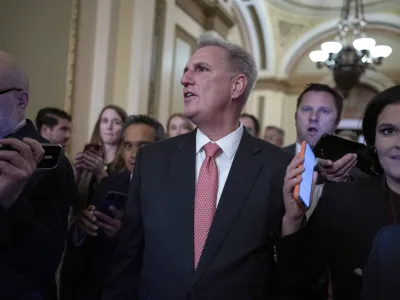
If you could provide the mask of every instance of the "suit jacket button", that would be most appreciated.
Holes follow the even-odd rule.
[[[362,277],[363,276],[363,272],[362,269],[358,268],[357,268],[355,269],[354,269],[353,273],[358,277]]]

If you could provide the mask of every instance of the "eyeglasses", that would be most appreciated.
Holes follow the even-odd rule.
[[[8,88],[10,89],[0,90],[0,95],[2,95],[8,93],[12,91],[21,91],[24,89],[18,88]]]

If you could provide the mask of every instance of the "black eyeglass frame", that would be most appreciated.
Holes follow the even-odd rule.
[[[2,95],[8,93],[12,91],[19,91],[19,92],[23,90],[24,89],[18,88],[7,88],[9,89],[1,90],[0,91],[0,95]]]

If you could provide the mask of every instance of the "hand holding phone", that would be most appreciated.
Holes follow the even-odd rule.
[[[40,144],[44,151],[43,155],[39,162],[38,163],[36,168],[37,170],[46,169],[51,169],[55,168],[58,164],[58,162],[63,150],[62,146],[54,144],[44,143],[45,144]],[[11,151],[16,151],[20,153],[22,152],[17,148],[11,145],[5,144],[1,145],[0,146],[0,151],[4,150]]]
[[[9,138],[5,139],[0,139],[0,200],[3,206],[7,207],[13,203],[17,199],[24,187],[28,179],[33,175],[37,168],[37,165],[42,158],[44,151],[40,143],[33,139],[25,138],[21,141],[14,138]]]
[[[105,214],[110,217],[114,217],[114,214],[110,211],[109,207],[111,206],[115,207],[118,211],[122,211],[124,210],[127,199],[127,194],[118,192],[116,191],[108,191],[107,195],[103,201],[97,205],[97,210]]]
[[[101,156],[101,146],[102,145],[89,143],[85,145],[84,148],[83,152],[85,153],[86,152],[91,152]]]
[[[307,206],[310,207],[310,197],[317,178],[317,173],[313,171],[314,167],[314,163],[309,163],[309,158],[305,164],[306,158],[302,155],[306,153],[306,148],[303,144],[303,154],[296,155],[288,166],[285,175],[283,189],[283,197],[285,209],[285,213],[282,219],[281,235],[284,236],[294,233],[300,229],[306,217]],[[305,172],[305,166],[307,166],[310,165],[311,173],[311,184],[310,193],[305,193],[304,190],[305,184],[301,190],[299,185],[304,181],[303,177]],[[300,198],[300,194],[305,202],[307,202],[305,206]]]
[[[311,203],[313,184],[313,177],[316,158],[311,148],[307,142],[303,141],[301,145],[300,157],[304,159],[303,163],[299,166],[304,168],[303,174],[296,175],[301,178],[301,182],[297,184],[294,188],[293,195],[294,199],[303,207],[306,209],[310,208]]]
[[[357,154],[356,166],[365,173],[373,175],[377,174],[375,167],[377,165],[376,158],[370,155],[370,149],[366,145],[353,141],[334,135],[328,134],[324,134],[317,143],[314,148],[314,152],[317,157],[335,162],[339,160],[348,154]]]

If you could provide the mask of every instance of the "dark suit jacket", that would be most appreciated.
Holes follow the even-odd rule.
[[[87,236],[82,244],[75,246],[75,239],[74,235],[77,228],[76,223],[70,227],[68,237],[67,250],[64,257],[60,280],[60,300],[98,300],[100,297],[100,292],[104,281],[108,273],[110,260],[112,254],[116,245],[115,240],[102,235],[95,237]],[[105,178],[97,187],[95,191],[92,204],[96,206],[97,204],[101,205],[109,191],[115,191],[128,194],[131,173],[126,171]]]
[[[56,168],[49,170],[37,170],[28,181],[20,196],[7,210],[3,209],[0,215],[0,296],[1,300],[14,299],[56,299],[55,272],[59,263],[64,248],[70,203],[76,195],[76,190],[72,168],[66,157],[62,155]],[[10,136],[20,139],[29,137],[44,143],[49,143],[40,136],[31,122],[27,120],[27,125]]]
[[[382,228],[375,239],[368,263],[368,267],[366,268],[362,294],[362,300],[390,300],[400,298],[400,225],[395,225]]]
[[[284,152],[285,151],[293,157],[296,155],[296,143],[289,145],[283,148]]]
[[[317,279],[325,272],[327,267],[331,268],[333,288],[333,296],[335,300],[342,300],[346,299],[353,300],[359,299],[361,290],[364,269],[366,265],[373,240],[376,234],[385,224],[387,219],[385,207],[385,183],[382,175],[367,180],[348,183],[330,183],[325,185],[324,190],[318,205],[306,226],[294,234],[280,239],[277,245],[278,264],[283,280],[286,284],[285,288],[287,292],[298,295],[301,299],[320,299],[310,296],[315,289]]]
[[[137,158],[126,211],[126,221],[112,265],[108,283],[105,287],[102,299],[114,299],[181,300],[186,299],[209,300],[225,299],[234,300],[267,299],[267,292],[272,266],[274,232],[278,229],[282,212],[282,188],[285,169],[290,159],[281,149],[269,143],[253,137],[245,131],[244,132],[223,191],[198,267],[194,271],[193,218],[195,191],[195,178],[196,130],[191,133],[144,147]]]

